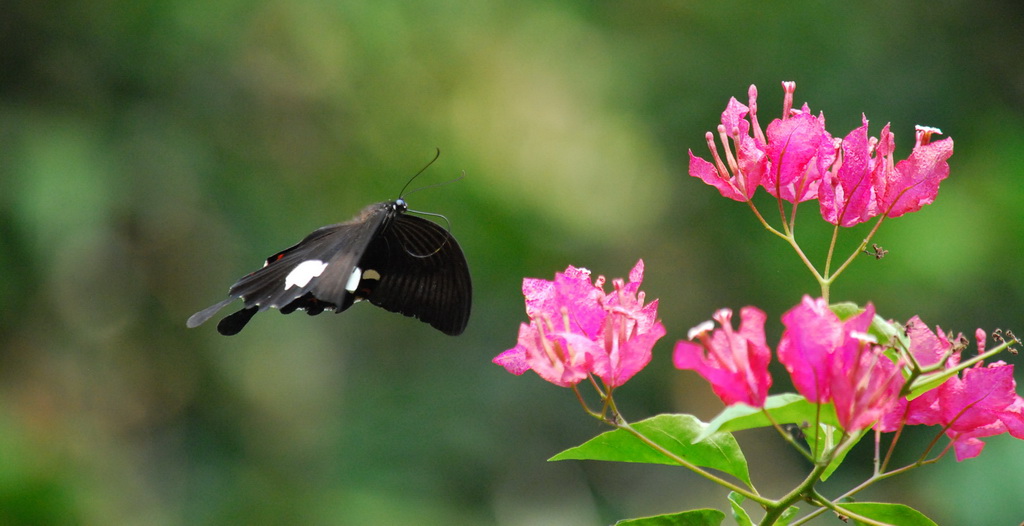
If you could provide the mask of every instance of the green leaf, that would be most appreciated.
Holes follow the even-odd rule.
[[[742,507],[742,503],[746,498],[742,495],[735,492],[730,492],[728,499],[732,508],[733,516],[739,526],[755,526],[747,511]]]
[[[615,526],[719,526],[725,518],[725,514],[721,511],[716,509],[698,509],[677,513],[625,520],[615,523]]]
[[[821,422],[831,426],[838,427],[834,409],[830,404],[823,405],[819,416],[818,405],[810,403],[800,395],[793,393],[785,393],[769,396],[766,401],[765,409],[778,424],[797,424],[802,427],[813,424],[820,416]],[[695,440],[701,440],[706,436],[723,430],[728,432],[752,428],[769,427],[771,423],[762,410],[742,404],[735,404],[725,409],[708,424],[702,435],[698,436]]]
[[[849,502],[839,504],[840,508],[864,517],[885,523],[901,526],[938,526],[934,522],[918,511],[908,506],[901,504],[866,502]],[[854,520],[854,524],[866,524],[860,521]]]
[[[696,442],[696,437],[702,434],[707,425],[692,415],[684,414],[663,414],[632,424],[633,429],[672,454],[700,467],[712,468],[729,474],[751,486],[747,463],[735,438],[729,433],[713,433]],[[581,445],[561,452],[548,460],[595,460],[680,465],[676,460],[666,455],[623,428],[603,433]]]
[[[789,524],[795,517],[799,511],[799,508],[795,506],[790,506],[780,517],[778,521],[774,524],[777,526],[785,526]]]
[[[859,314],[865,310],[855,303],[849,302],[841,302],[839,303],[832,304],[828,307],[839,319],[844,321]]]

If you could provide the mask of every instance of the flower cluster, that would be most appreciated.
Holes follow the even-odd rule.
[[[711,131],[705,135],[714,162],[697,157],[690,151],[689,173],[718,189],[723,196],[739,201],[749,201],[759,186],[778,199],[792,203],[818,199],[823,219],[832,224],[847,227],[862,223],[876,216],[897,217],[916,210],[934,201],[940,182],[950,174],[947,160],[953,153],[952,138],[931,142],[931,136],[942,132],[934,128],[918,127],[916,143],[909,157],[898,162],[894,160],[895,141],[887,123],[877,138],[868,137],[868,119],[862,116],[863,124],[841,139],[836,139],[825,130],[825,120],[823,114],[813,115],[806,104],[800,109],[793,109],[794,82],[783,82],[785,94],[782,117],[774,120],[762,131],[757,119],[757,89],[752,85],[749,90],[749,105],[744,105],[732,97],[723,113],[718,132],[725,154],[724,162]]]
[[[521,324],[517,345],[492,360],[517,376],[531,369],[544,379],[562,387],[573,386],[591,374],[598,376],[610,389],[622,385],[650,361],[653,345],[667,332],[657,317],[657,299],[644,305],[645,297],[639,288],[643,279],[644,266],[641,259],[629,274],[629,283],[619,279],[613,280],[614,291],[606,294],[603,287],[606,279],[601,275],[591,284],[590,270],[569,266],[564,273],[557,273],[553,281],[525,277],[522,288],[530,324]]]
[[[782,319],[786,328],[777,347],[779,360],[786,367],[798,391],[808,400],[815,403],[834,403],[840,424],[850,432],[870,427],[894,403],[904,382],[899,366],[887,357],[868,331],[874,315],[874,308],[869,304],[863,312],[847,320],[841,320],[823,300],[804,297],[803,302],[785,314]],[[728,405],[740,402],[756,407],[763,406],[771,378],[767,370],[771,352],[764,342],[764,325],[766,318],[759,310],[748,307],[743,309],[743,331],[752,336],[738,337],[720,316],[721,310],[716,315],[723,327],[715,331],[711,338],[702,338],[700,342],[682,341],[676,344],[674,356],[676,366],[681,369],[694,369],[712,384],[714,391]],[[742,390],[759,396],[742,398],[731,394]]]
[[[896,342],[878,342],[869,330],[876,314],[870,303],[862,312],[842,321],[823,300],[804,297],[801,303],[783,315],[784,332],[776,349],[779,360],[785,367],[799,393],[813,403],[833,403],[839,423],[849,433],[873,427],[882,432],[895,431],[904,425],[943,425],[960,461],[978,455],[984,445],[978,438],[1009,432],[1013,437],[1024,438],[1024,400],[1016,392],[1012,366],[1000,361],[987,366],[980,363],[948,378],[940,385],[909,401],[908,380],[903,371],[928,368],[954,371],[960,364],[960,351],[941,332],[933,333],[915,316],[906,328],[909,347],[905,353]],[[676,343],[674,360],[678,369],[693,369],[711,383],[713,389],[726,405],[741,403],[761,408],[771,379],[767,369],[771,351],[764,345],[764,314],[749,306],[742,310],[743,325],[739,334],[732,332],[729,310],[719,310],[714,317],[723,326],[708,337],[709,322],[693,328],[689,340]],[[979,354],[984,352],[985,333],[978,331]]]

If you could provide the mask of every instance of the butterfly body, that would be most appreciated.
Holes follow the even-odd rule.
[[[408,214],[405,200],[400,199],[368,206],[350,221],[318,228],[298,243],[269,257],[262,268],[243,277],[229,289],[228,298],[191,316],[186,325],[196,328],[234,300],[242,298],[245,307],[221,320],[217,330],[225,336],[238,333],[258,311],[275,308],[286,314],[300,309],[313,316],[330,310],[341,313],[357,302],[365,300],[387,310],[418,318],[447,334],[456,335],[464,331],[470,313],[472,289],[467,263],[460,247],[448,231],[432,221]]]

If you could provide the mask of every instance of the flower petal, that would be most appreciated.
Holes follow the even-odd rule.
[[[898,217],[906,213],[917,211],[923,206],[933,202],[937,194],[940,182],[949,175],[949,166],[946,161],[953,154],[953,142],[950,137],[937,142],[916,146],[908,158],[896,164],[894,169],[886,172],[880,184],[885,189],[880,194],[880,205],[888,217]]]
[[[849,133],[842,141],[842,163],[839,168],[827,171],[819,188],[819,202],[823,218],[830,223],[848,227],[864,222],[878,214],[878,209],[872,182],[872,170],[870,153],[872,148],[868,138],[868,121],[863,117],[863,125]]]

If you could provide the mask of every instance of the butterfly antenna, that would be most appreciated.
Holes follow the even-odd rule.
[[[462,180],[465,176],[465,171],[458,177],[451,180],[416,188],[406,193],[405,191],[411,182],[433,164],[439,156],[441,150],[437,149],[435,157],[425,166],[410,179],[402,190],[399,197],[401,199],[416,192],[427,189],[435,188],[447,185]]]
[[[410,179],[402,189],[398,198],[402,198],[406,195],[405,191],[411,183],[414,180],[420,175],[428,168],[439,158],[440,152],[440,148],[435,148],[435,156],[422,168],[413,176]],[[412,193],[419,190],[418,189],[409,192]]]

